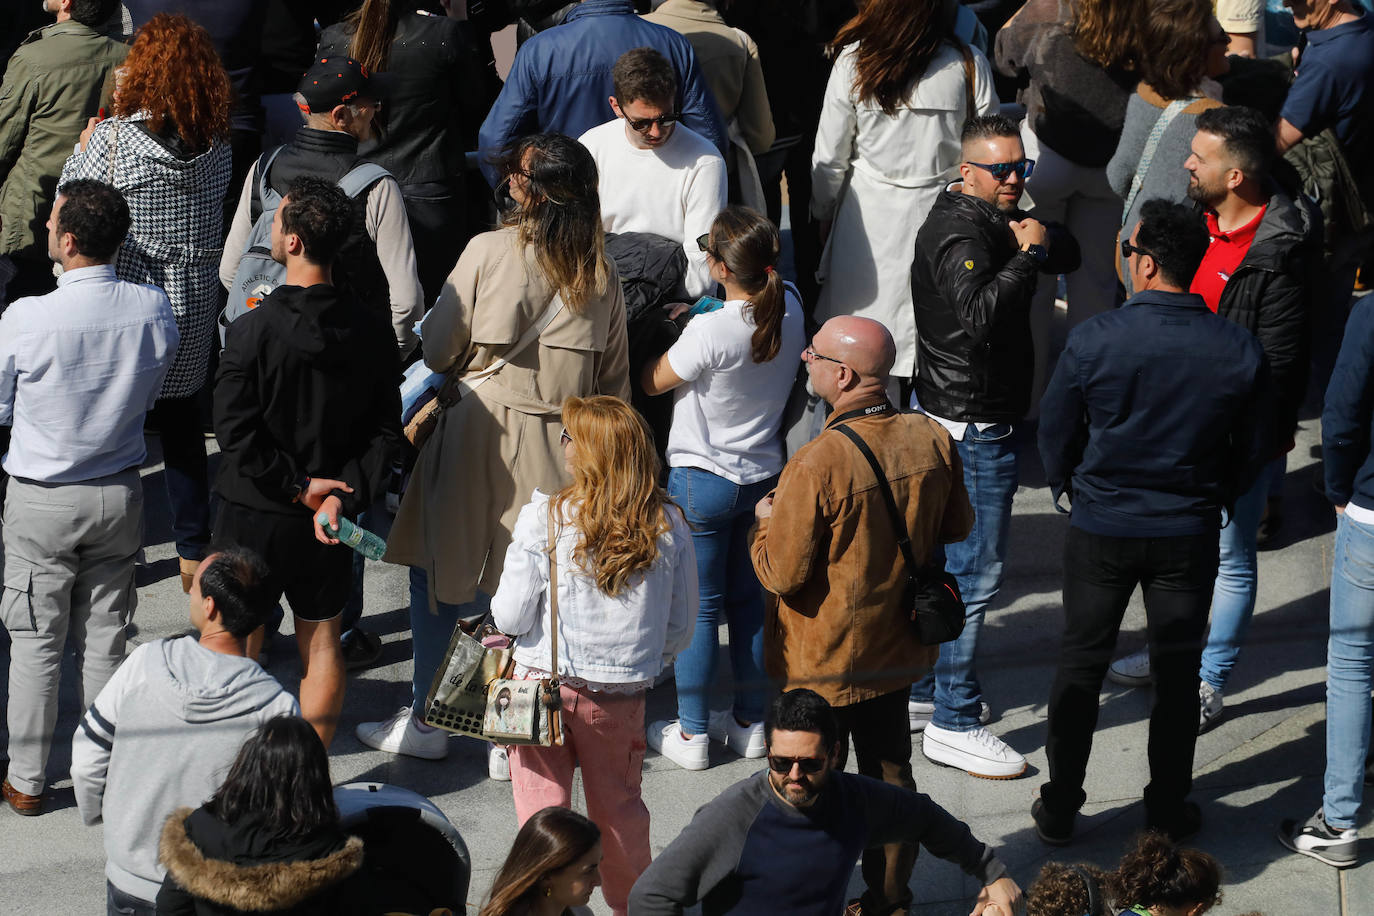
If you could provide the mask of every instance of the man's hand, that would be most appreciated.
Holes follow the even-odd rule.
[[[81,133],[79,139],[79,147],[81,151],[85,151],[91,136],[97,124],[101,122],[95,116],[88,119],[86,128]]]
[[[987,916],[1014,916],[1022,911],[1023,900],[1021,890],[1011,878],[1003,877],[984,887],[980,892],[970,916],[980,916],[986,912]]]
[[[771,492],[756,503],[755,510],[755,516],[757,521],[761,521],[770,517],[773,509],[774,493]]]
[[[1346,504],[1342,504],[1333,506],[1335,513],[1338,517],[1344,515],[1346,510]]]
[[[664,306],[667,318],[670,320],[675,320],[689,311],[692,306],[688,303],[682,302],[675,302]]]
[[[353,489],[346,483],[340,480],[324,478],[311,478],[308,487],[300,496],[299,501],[313,512],[317,512],[321,507],[326,497],[336,489],[340,490],[346,493],[352,493]]]
[[[317,509],[313,511],[312,518],[317,540],[324,544],[333,545],[340,543],[337,539],[331,536],[329,530],[338,530],[339,515],[343,505],[337,496],[326,496],[319,504]],[[328,528],[322,526],[318,519],[322,513],[328,520]]]
[[[1022,220],[1013,220],[1008,224],[1014,235],[1017,245],[1022,251],[1031,245],[1037,245],[1046,246],[1047,234],[1043,223],[1029,217]]]

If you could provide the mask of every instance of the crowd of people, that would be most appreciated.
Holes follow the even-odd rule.
[[[510,781],[520,832],[487,897],[483,916],[562,916],[599,888],[613,914],[904,914],[919,846],[977,879],[973,915],[1202,914],[1219,900],[1220,865],[1185,843],[1204,821],[1191,795],[1195,737],[1219,723],[1258,593],[1258,546],[1282,525],[1281,482],[1308,391],[1321,400],[1324,491],[1338,518],[1330,600],[1325,792],[1316,814],[1277,825],[1285,847],[1339,868],[1355,864],[1374,687],[1374,430],[1374,308],[1351,294],[1374,276],[1374,184],[1356,164],[1374,156],[1374,15],[1346,0],[1285,0],[1286,14],[1239,0],[804,0],[442,0],[413,11],[394,0],[44,0],[36,26],[0,66],[0,435],[9,742],[3,800],[21,816],[44,811],[63,653],[75,647],[83,709],[70,767],[82,820],[104,826],[108,913],[381,912],[366,844],[341,826],[326,756],[345,707],[347,672],[376,664],[382,643],[365,625],[363,558],[340,544],[348,522],[386,538],[384,561],[408,567],[412,701],[355,736],[379,752],[440,761],[452,738],[430,707],[456,630],[512,638],[514,677],[556,683],[563,733],[551,746],[488,744],[488,775]],[[1153,688],[1142,835],[1116,871],[1050,864],[1024,895],[992,848],[915,785],[912,752],[980,778],[1018,779],[1026,756],[995,732],[976,666],[982,625],[998,607],[1024,450],[1037,447],[1057,509],[1066,514],[1060,651],[1048,700],[1047,777],[1027,816],[1045,845],[1073,843],[1104,680]],[[173,538],[195,633],[127,648],[143,542],[147,437],[159,441]],[[639,780],[648,748],[685,770],[707,769],[712,741],[767,766],[704,804],[686,829],[655,859]],[[258,663],[289,604],[302,669],[296,697]],[[1141,588],[1148,648],[1113,660],[1125,609]],[[673,679],[678,718],[646,723],[646,692]],[[435,398],[427,426],[412,427],[414,382],[429,373]],[[727,627],[731,695],[715,709],[721,626]],[[494,51],[511,25],[520,43],[502,79]],[[1056,301],[1066,306],[1063,348],[1053,345]],[[579,768],[588,816],[570,811]],[[865,891],[847,899],[855,860]]]

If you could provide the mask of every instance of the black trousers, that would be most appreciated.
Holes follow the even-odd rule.
[[[1190,790],[1199,711],[1198,685],[1203,638],[1218,565],[1218,532],[1157,538],[1123,538],[1092,534],[1071,526],[1066,542],[1063,593],[1065,624],[1058,668],[1050,693],[1047,746],[1050,781],[1043,786],[1040,795],[1052,813],[1063,816],[1078,811],[1085,799],[1083,784],[1099,710],[1099,693],[1114,651],[1124,612],[1135,586],[1142,586],[1155,695],[1150,721],[1148,751],[1150,782],[1145,791],[1147,823],[1162,824],[1172,822]]]
[[[911,766],[912,747],[907,710],[908,687],[898,691],[846,706],[834,706],[834,713],[839,725],[839,769],[844,769],[852,739],[858,773],[895,785],[914,790],[916,786]],[[867,889],[862,899],[865,916],[903,910],[911,901],[909,882],[919,848],[916,844],[896,843],[863,851],[861,870]]]

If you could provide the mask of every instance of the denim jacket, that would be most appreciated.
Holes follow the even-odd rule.
[[[485,161],[516,138],[540,131],[561,133],[575,138],[614,117],[607,98],[614,95],[611,71],[620,54],[645,45],[660,51],[672,63],[677,77],[677,106],[687,127],[711,141],[724,157],[727,146],[727,132],[697,62],[691,44],[679,33],[636,16],[631,0],[585,0],[571,11],[564,23],[535,35],[519,49],[503,88],[479,132],[479,149],[484,159],[483,172],[494,187],[500,177],[494,167]]]
[[[650,682],[691,642],[698,610],[697,569],[690,531],[679,509],[665,506],[672,527],[657,540],[659,555],[647,570],[633,577],[620,596],[609,596],[599,589],[594,579],[579,568],[572,555],[581,536],[574,517],[558,526],[556,552],[559,623],[559,674],[601,684]],[[523,507],[517,519],[499,585],[491,601],[492,618],[498,630],[515,637],[515,660],[522,665],[547,671],[550,667],[548,527],[549,496],[535,489],[531,502]]]

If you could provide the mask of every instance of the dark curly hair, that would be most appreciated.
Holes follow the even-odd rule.
[[[159,13],[140,28],[124,65],[112,111],[117,117],[128,118],[140,112],[148,112],[148,127],[157,135],[173,130],[198,154],[229,135],[232,86],[207,31],[184,15]]]
[[[280,211],[282,233],[296,234],[302,241],[306,260],[318,265],[331,265],[348,240],[354,226],[354,212],[352,203],[346,194],[335,185],[315,176],[302,176],[291,181]]]
[[[1026,893],[1027,916],[1111,916],[1105,890],[1108,874],[1095,866],[1087,864],[1070,866],[1055,862],[1047,862]],[[1093,881],[1095,893],[1091,893],[1087,883]],[[1097,906],[1093,908],[1091,904],[1095,898]]]
[[[56,232],[75,236],[77,253],[97,262],[107,263],[112,260],[128,234],[131,223],[131,215],[125,199],[119,190],[106,183],[90,179],[77,179],[62,185],[57,192],[63,201],[56,218]]]
[[[1119,906],[1159,906],[1186,907],[1203,903],[1207,910],[1221,902],[1221,867],[1215,858],[1201,850],[1176,846],[1164,835],[1156,831],[1148,831],[1139,836],[1135,847],[1122,858],[1116,871],[1108,877],[1109,893]]]

